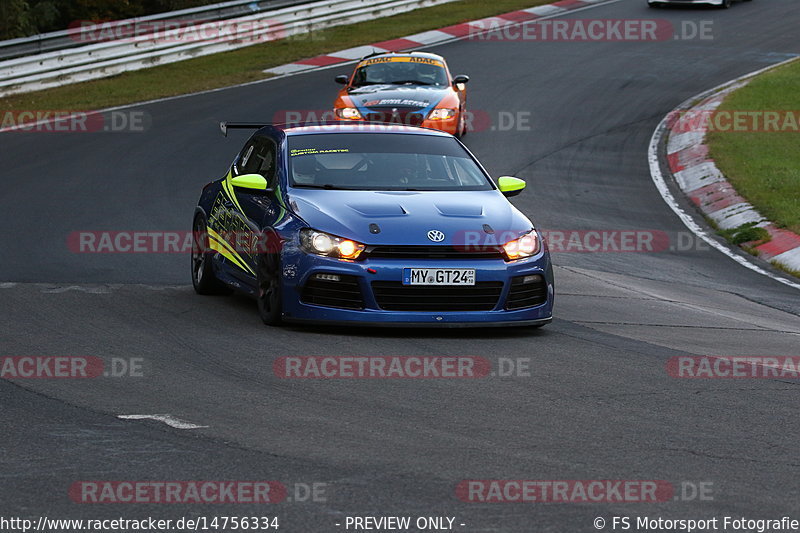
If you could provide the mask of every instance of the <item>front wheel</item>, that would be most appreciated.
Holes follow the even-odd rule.
[[[264,324],[272,326],[280,325],[282,320],[281,270],[280,260],[278,254],[272,253],[260,255],[258,262],[257,269],[257,299],[259,314]]]
[[[214,274],[210,259],[210,254],[209,241],[206,224],[205,217],[198,214],[195,218],[193,225],[193,235],[191,257],[192,279],[193,287],[198,294],[207,295],[228,294],[232,290],[222,282],[218,280]]]
[[[730,8],[732,4],[732,0],[723,0],[721,4],[720,3],[720,8],[725,9]]]

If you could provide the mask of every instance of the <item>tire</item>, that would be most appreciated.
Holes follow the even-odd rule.
[[[193,236],[191,257],[192,275],[193,286],[196,292],[201,295],[213,295],[228,294],[232,292],[230,288],[215,277],[209,255],[209,244],[205,217],[199,214],[194,218],[193,229]]]
[[[467,126],[466,121],[464,118],[466,111],[467,110],[463,110],[459,115],[459,127],[456,136],[459,139],[463,138],[467,133]]]
[[[259,314],[265,325],[274,326],[280,325],[282,321],[281,267],[279,255],[275,253],[267,253],[260,256],[257,265],[257,290],[256,297],[258,305]]]
[[[726,9],[730,8],[732,4],[732,0],[722,0],[722,4],[721,2],[720,7],[722,9]]]

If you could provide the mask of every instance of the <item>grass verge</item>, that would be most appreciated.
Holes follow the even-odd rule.
[[[270,77],[261,70],[306,58],[352,47],[400,37],[420,32],[548,3],[553,0],[459,0],[459,1],[365,22],[322,30],[306,36],[300,36],[142,70],[125,73],[112,77],[50,89],[0,98],[0,110],[92,110],[240,84]]]
[[[778,226],[800,234],[800,132],[783,119],[779,123],[784,131],[711,131],[707,137],[711,156],[739,194],[746,198],[759,212]],[[785,66],[761,75],[726,98],[719,111],[784,111],[793,113],[795,117],[800,117],[800,61],[796,61]]]
[[[763,228],[757,227],[755,223],[748,223],[736,228],[725,230],[719,230],[718,233],[731,242],[736,245],[741,245],[745,243],[754,243],[753,246],[758,246],[770,241],[771,237],[767,231]]]
[[[774,260],[769,262],[777,269],[794,276],[800,278],[800,270],[796,270],[786,267]]]

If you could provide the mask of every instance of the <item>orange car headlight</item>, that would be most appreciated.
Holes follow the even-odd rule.
[[[337,108],[334,110],[336,115],[340,118],[348,120],[355,120],[363,118],[357,108],[353,107],[345,107],[343,108]]]
[[[300,236],[301,248],[305,251],[312,254],[339,258],[342,259],[357,259],[359,255],[363,252],[366,246],[361,243],[314,230],[309,228],[301,230]]]
[[[428,119],[433,120],[444,120],[449,119],[455,117],[457,110],[449,108],[436,108],[431,111],[428,116]]]
[[[510,241],[503,245],[503,250],[506,256],[507,260],[514,260],[529,257],[538,253],[540,246],[540,242],[538,236],[534,230],[514,240]]]

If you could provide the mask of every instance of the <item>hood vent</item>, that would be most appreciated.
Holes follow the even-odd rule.
[[[483,207],[479,204],[466,205],[464,204],[436,204],[436,207],[440,214],[444,216],[461,217],[483,217]]]
[[[403,216],[408,214],[401,205],[392,203],[377,204],[348,204],[349,207],[361,215],[371,217],[380,217]]]

